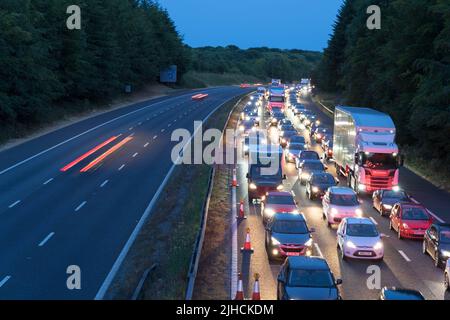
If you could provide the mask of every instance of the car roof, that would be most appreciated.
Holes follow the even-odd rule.
[[[374,225],[374,222],[370,219],[366,217],[347,217],[342,220],[344,220],[349,224],[367,224]]]
[[[390,288],[387,287],[382,288],[384,296],[388,299],[391,299],[396,300],[394,299],[404,300],[408,300],[412,298],[418,298],[423,299],[423,296],[421,292],[415,290],[392,287]]]
[[[333,177],[333,175],[327,172],[314,172],[311,174],[311,178],[317,176],[329,176]]]
[[[306,159],[302,162],[305,164],[310,163],[320,163],[322,164],[321,160],[315,159]]]
[[[292,198],[292,194],[290,192],[286,191],[270,191],[266,193],[268,194],[266,195],[271,196],[291,196]]]
[[[352,189],[348,187],[344,187],[335,186],[331,187],[329,189],[331,193],[336,194],[354,195],[355,193],[356,192]]]
[[[291,268],[296,269],[322,270],[330,270],[330,269],[325,259],[320,257],[314,256],[290,256],[287,258]]]
[[[278,213],[275,213],[272,219],[275,220],[281,220],[298,221],[307,221],[302,213],[297,214],[281,212],[276,212]]]

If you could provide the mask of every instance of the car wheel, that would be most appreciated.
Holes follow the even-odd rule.
[[[347,258],[345,254],[344,249],[343,247],[340,251],[341,253],[341,257],[344,262],[345,260],[346,262]]]
[[[323,220],[326,220],[327,218],[325,213],[324,211],[322,216]]]
[[[426,245],[426,241],[424,240],[422,244],[422,253],[426,255],[427,253]]]
[[[439,253],[437,252],[436,251],[434,259],[434,263],[435,267],[439,268],[441,263],[440,262]]]
[[[393,230],[392,222],[390,220],[389,225],[389,229],[392,230]]]
[[[403,239],[402,238],[401,231],[399,227],[398,230],[397,235],[399,240]]]

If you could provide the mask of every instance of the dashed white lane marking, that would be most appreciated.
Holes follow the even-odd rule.
[[[149,144],[149,142],[147,142],[144,146],[145,149]]]
[[[372,217],[369,217],[370,220],[376,225],[378,225],[377,221]]]
[[[408,262],[411,262],[411,260],[402,250],[398,250],[398,251],[403,258]]]
[[[153,140],[157,139],[158,136],[156,134],[153,138]]]
[[[177,120],[178,119],[174,119],[173,122],[176,122]]]
[[[102,189],[109,181],[109,180],[105,180],[100,186]]]
[[[8,206],[9,209],[10,207],[10,209],[14,207],[20,203],[21,201],[22,200],[18,200]]]
[[[139,122],[138,125],[139,126],[143,123],[141,122]]]
[[[46,185],[52,181],[53,181],[54,178],[51,178],[49,179],[42,184],[45,185]]]
[[[55,233],[53,232],[50,233],[40,242],[38,246],[41,247],[45,245]]]
[[[6,282],[10,280],[11,276],[9,275],[7,276],[5,276],[0,282],[0,288],[6,284]]]
[[[169,123],[168,126],[169,128],[171,125],[171,123]]]
[[[134,153],[132,157],[134,158],[135,157],[139,154],[137,153],[138,152]]]
[[[149,119],[151,118],[146,118],[147,121],[151,120]]]
[[[323,258],[323,255],[321,250],[318,244],[316,243],[314,243],[314,245],[319,255],[319,256]]]
[[[118,169],[120,172],[125,166],[125,164],[122,164]]]
[[[429,213],[431,215],[437,220],[442,223],[445,223],[445,221],[431,211],[432,210],[426,209]],[[420,202],[413,198],[410,199],[414,202],[414,203],[419,204]]]
[[[129,131],[133,130],[133,127],[131,127],[130,126]]]
[[[87,202],[88,201],[83,201],[75,210],[75,212],[79,211],[82,207],[84,207]]]
[[[166,129],[161,129],[161,132],[164,132],[165,130]]]

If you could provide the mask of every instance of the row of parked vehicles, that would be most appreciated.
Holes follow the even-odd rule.
[[[297,288],[312,285],[307,281],[317,281],[316,285],[322,282],[324,290],[317,297],[308,296],[309,299],[319,299],[320,295],[324,294],[323,298],[340,298],[337,286],[341,283],[340,279],[335,279],[325,261],[319,257],[312,257],[313,247],[312,233],[316,231],[308,227],[305,217],[300,211],[292,193],[283,190],[283,181],[286,177],[282,173],[281,160],[294,163],[297,169],[300,182],[305,185],[305,192],[310,200],[321,199],[324,219],[328,226],[338,225],[336,245],[343,260],[350,258],[382,260],[384,256],[383,235],[379,233],[373,221],[364,217],[357,192],[371,192],[371,188],[362,189],[349,183],[349,186],[336,186],[340,181],[328,172],[325,163],[333,160],[333,130],[323,125],[315,113],[298,103],[295,92],[285,96],[288,107],[278,108],[268,104],[269,126],[278,128],[279,137],[277,148],[272,148],[268,158],[279,160],[280,164],[277,171],[270,175],[262,175],[262,169],[267,165],[257,161],[249,163],[249,172],[247,176],[249,184],[249,200],[261,200],[261,213],[266,230],[265,243],[269,259],[286,259],[279,277],[278,298],[302,298],[300,291],[289,287]],[[389,215],[392,227],[397,233],[399,238],[424,238],[424,253],[429,253],[439,266],[447,260],[450,230],[450,225],[434,223],[428,211],[421,205],[412,201],[411,197],[394,185],[389,189],[378,189],[373,192],[373,206],[383,215]],[[253,122],[253,126],[243,128],[245,155],[257,154],[261,153],[261,146],[269,144],[268,133],[261,129],[258,108],[266,96],[259,95],[244,109],[242,120]],[[311,141],[320,145],[323,150],[322,156],[311,149],[304,136],[300,135],[286,115],[289,114],[301,122],[301,129],[307,130]],[[394,296],[387,288],[383,290],[381,297],[386,298]],[[445,284],[448,289],[448,265],[445,274]],[[413,291],[405,290],[405,294],[410,297]],[[296,285],[290,285],[289,277]],[[252,143],[252,136],[256,136]]]

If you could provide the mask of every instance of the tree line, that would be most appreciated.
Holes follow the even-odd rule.
[[[321,58],[321,52],[298,50],[285,50],[263,47],[257,48],[241,49],[234,45],[230,45],[225,47],[211,47],[211,46],[195,48],[190,48],[190,69],[202,72],[208,72],[221,74],[226,73],[233,73],[253,76],[262,80],[266,80],[272,78],[280,78],[287,82],[297,80],[303,77],[309,77],[311,73],[316,67]]]
[[[77,0],[76,4],[81,8],[81,30],[69,30],[66,25],[66,21],[69,16],[66,12],[68,6],[75,3],[70,0],[1,0],[0,5],[0,96],[0,126],[4,134],[9,129],[16,131],[21,127],[31,127],[49,120],[54,120],[52,115],[60,113],[61,108],[74,108],[76,101],[104,101],[122,92],[127,84],[137,87],[145,83],[157,81],[160,70],[172,64],[178,65],[179,72],[183,73],[187,64],[187,54],[181,38],[167,12],[151,0]]]
[[[448,140],[450,133],[450,2],[446,0],[345,0],[339,11],[328,46],[324,51],[323,58],[315,72],[313,78],[321,90],[342,93],[345,103],[358,106],[367,106],[389,113],[393,118],[398,130],[398,141],[401,145],[411,147],[424,159],[436,164],[436,169],[450,171],[450,144]],[[378,5],[381,10],[381,30],[369,30],[365,24],[368,17],[366,10],[369,5]]]

